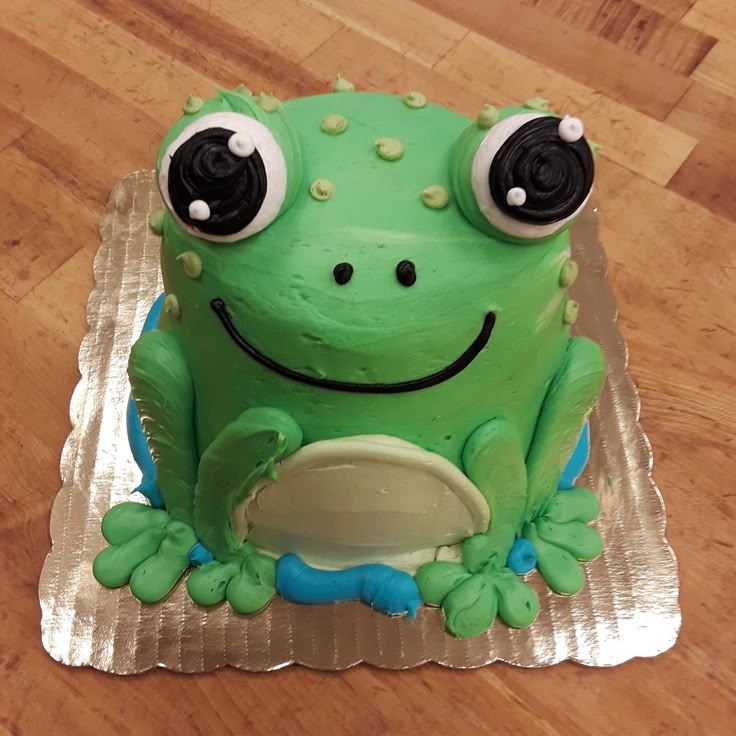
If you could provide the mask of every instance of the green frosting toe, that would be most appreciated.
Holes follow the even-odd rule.
[[[240,564],[237,562],[221,563],[217,561],[213,561],[194,570],[187,579],[187,591],[194,602],[201,606],[211,606],[221,602],[225,599],[227,586],[231,579],[237,575],[240,570]]]
[[[144,504],[132,502],[124,502],[110,509],[103,518],[101,527],[104,538],[112,545],[122,545],[148,529],[156,528],[164,529],[169,521],[169,515],[166,511],[152,508]]]
[[[164,537],[157,552],[138,565],[130,577],[130,588],[134,596],[145,603],[154,603],[166,597],[189,566],[189,551],[198,541],[193,529],[183,522],[170,522],[166,528]]]
[[[96,579],[105,587],[114,588],[127,584],[136,568],[147,559],[156,554],[166,534],[165,528],[152,528],[143,531],[119,545],[115,545],[102,550],[96,557],[93,564],[93,573]]]
[[[425,564],[418,569],[415,575],[415,581],[419,589],[421,597],[425,604],[433,606],[440,606],[447,595],[461,583],[472,577],[462,564],[446,561],[436,561]]]
[[[507,569],[500,572],[494,579],[496,590],[498,594],[498,614],[504,623],[514,628],[521,629],[528,627],[535,621],[539,611],[539,600],[535,591],[527,585],[514,573]]]
[[[572,595],[577,593],[584,587],[585,579],[584,572],[575,557],[566,550],[549,543],[541,539],[533,525],[527,524],[524,530],[524,536],[535,544],[538,560],[538,569],[552,590],[557,593],[565,595]]]
[[[247,557],[242,563],[240,571],[231,579],[227,586],[226,593],[227,598],[235,611],[242,614],[249,614],[257,612],[267,605],[276,592],[275,584],[276,580],[276,561],[272,558],[255,553]]]
[[[543,517],[534,523],[540,538],[549,543],[567,551],[577,559],[588,561],[596,558],[602,551],[603,547],[601,537],[596,530],[580,522],[574,521],[561,524],[551,521]]]
[[[592,492],[582,488],[575,488],[556,493],[551,499],[544,513],[549,520],[559,523],[564,523],[572,521],[589,522],[595,519],[599,515],[600,507],[598,499]]]
[[[447,595],[443,603],[447,629],[456,636],[463,638],[469,638],[477,636],[488,630],[492,627],[498,609],[498,599],[494,585],[491,579],[484,575],[474,575],[459,585]]]

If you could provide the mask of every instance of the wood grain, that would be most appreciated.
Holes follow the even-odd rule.
[[[730,614],[736,601],[730,579],[734,551],[736,398],[733,363],[736,352],[736,174],[736,7],[731,0],[420,0],[248,0],[184,0],[5,0],[0,18],[0,423],[1,573],[6,592],[0,609],[0,734],[282,733],[333,734],[483,733],[496,734],[728,734],[735,709],[736,633]],[[258,677],[231,670],[190,677],[158,672],[125,679],[60,666],[45,655],[40,640],[37,581],[48,545],[48,514],[57,489],[60,450],[69,431],[68,402],[78,378],[77,352],[86,328],[85,313],[100,214],[115,180],[132,170],[151,167],[161,138],[189,92],[206,96],[214,85],[246,84],[285,97],[326,91],[337,70],[363,88],[400,93],[419,88],[434,101],[473,116],[483,103],[505,104],[547,95],[557,109],[581,114],[591,137],[604,146],[596,170],[601,232],[620,309],[620,324],[630,348],[630,370],[641,391],[643,425],[654,447],[654,473],[668,505],[668,534],[680,561],[684,626],[676,648],[656,659],[634,661],[611,670],[589,670],[569,663],[538,671],[496,665],[474,672],[452,672],[432,665],[400,674],[361,667],[335,675],[294,668]]]

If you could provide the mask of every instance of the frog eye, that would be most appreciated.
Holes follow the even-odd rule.
[[[159,188],[168,208],[189,232],[213,242],[234,242],[261,231],[278,216],[286,194],[287,184],[287,166],[282,150],[270,130],[254,118],[234,112],[219,112],[200,117],[184,129],[167,149],[162,159],[159,174]]]
[[[483,216],[493,228],[513,238],[524,239],[539,239],[556,233],[580,213],[588,201],[592,190],[594,169],[592,152],[583,135],[583,124],[578,118],[562,118],[536,113],[519,113],[504,119],[491,128],[479,144],[471,165],[471,183],[475,202]]]

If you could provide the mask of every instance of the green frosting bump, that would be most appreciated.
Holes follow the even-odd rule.
[[[577,320],[579,313],[579,303],[574,300],[568,300],[565,306],[564,312],[563,319],[564,324],[571,325],[575,324]]]
[[[93,563],[93,573],[96,579],[104,586],[114,588],[127,584],[135,570],[148,559],[155,555],[158,551],[162,541],[166,536],[166,528],[155,527],[147,529],[119,545],[111,546],[101,551],[96,557]]]
[[[344,132],[348,126],[348,119],[342,115],[336,114],[329,114],[322,119],[320,126],[322,131],[330,135],[338,135]]]
[[[574,260],[568,259],[563,265],[560,276],[560,285],[565,288],[568,288],[573,285],[578,275],[579,268],[577,263]]]
[[[533,97],[525,101],[524,107],[528,109],[540,112],[550,112],[549,100],[539,97]]]
[[[595,159],[598,154],[603,147],[602,145],[590,140],[591,139],[587,139],[592,154]]]
[[[565,523],[573,521],[584,522],[591,522],[598,516],[600,509],[600,504],[596,496],[587,489],[579,488],[574,488],[554,494],[544,512],[543,516],[552,521],[559,523]]]
[[[260,108],[266,112],[271,113],[278,111],[283,107],[283,103],[279,99],[272,95],[261,92],[257,98],[257,103]]]
[[[421,196],[422,201],[429,209],[442,209],[447,206],[449,199],[449,195],[446,189],[440,185],[432,185],[427,187],[422,191]]]
[[[404,96],[403,101],[406,106],[413,109],[421,109],[427,105],[427,99],[425,95],[417,91],[411,91]]]
[[[400,159],[403,154],[403,147],[400,141],[394,138],[384,137],[385,138],[380,138],[375,141],[376,152],[381,159],[392,161]]]
[[[461,564],[447,561],[435,561],[422,565],[416,572],[415,579],[423,601],[428,605],[435,606],[440,606],[448,594],[460,584],[471,577],[470,573]]]
[[[192,95],[189,95],[182,108],[183,112],[188,115],[193,115],[200,111],[204,104],[203,99]]]
[[[478,636],[491,628],[495,619],[498,607],[498,597],[493,582],[485,575],[475,575],[460,584],[448,594],[443,603],[447,629],[458,637],[467,638]]]
[[[165,298],[163,308],[164,312],[173,319],[177,320],[181,317],[181,313],[178,300],[175,294],[168,294]]]
[[[156,509],[144,504],[133,502],[126,502],[117,505],[109,510],[103,518],[101,528],[103,536],[109,544],[115,546],[124,544],[148,529],[157,528],[164,529],[170,520],[169,514],[161,509]]]
[[[236,86],[233,91],[237,94],[247,97],[251,97],[253,92],[242,83]]]
[[[161,209],[153,212],[150,216],[148,222],[149,228],[155,235],[160,236],[163,234],[163,225],[166,209]]]
[[[543,517],[533,522],[540,538],[547,542],[565,550],[579,560],[590,561],[599,556],[602,551],[602,541],[599,533],[593,528],[579,521],[573,521],[562,523],[552,521]]]
[[[355,88],[354,84],[344,78],[338,73],[336,76],[335,81],[333,88],[333,92],[337,93],[341,93],[354,92]]]
[[[235,611],[242,614],[250,614],[258,611],[267,605],[276,592],[276,561],[272,558],[258,553],[254,553],[247,556],[243,561],[239,572],[232,578],[227,586],[226,595],[229,602]]]
[[[223,601],[226,596],[226,590],[230,581],[240,570],[240,565],[238,561],[223,563],[212,561],[192,571],[187,580],[187,590],[192,600],[200,606],[212,606]]]
[[[476,119],[476,124],[479,129],[487,129],[493,127],[500,119],[500,113],[498,109],[492,105],[486,104],[479,113]]]
[[[536,592],[532,589],[510,570],[505,569],[493,579],[498,595],[498,614],[504,623],[514,628],[521,629],[528,627],[535,621],[539,611],[539,600]]]
[[[541,539],[533,525],[527,524],[524,530],[524,537],[534,544],[538,559],[538,569],[551,589],[555,592],[564,595],[573,595],[577,593],[584,587],[585,579],[584,572],[575,557],[566,550],[549,543]]]
[[[331,199],[336,194],[336,188],[333,182],[327,179],[321,178],[313,181],[309,188],[310,194],[315,200],[324,201]]]
[[[197,279],[201,276],[203,268],[200,256],[195,251],[185,251],[176,257],[176,260],[182,263],[183,269],[187,276],[192,279]]]

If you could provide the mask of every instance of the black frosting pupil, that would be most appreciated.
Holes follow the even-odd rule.
[[[409,287],[413,285],[416,281],[416,271],[413,262],[406,260],[402,260],[397,266],[396,272],[398,281],[404,286]]]
[[[593,158],[587,141],[583,138],[571,143],[564,141],[559,135],[560,118],[546,116],[534,119],[518,128],[502,145],[494,157],[488,177],[492,198],[500,210],[517,220],[535,224],[548,224],[562,220],[572,215],[582,204],[588,195],[593,183],[594,167]],[[507,203],[507,192],[514,187],[522,187],[527,195],[523,206],[514,206]]]
[[[205,233],[213,235],[231,235],[243,229],[256,217],[265,199],[267,191],[267,178],[264,163],[257,149],[248,157],[237,156],[228,149],[228,142],[235,131],[219,128],[210,128],[194,134],[178,148],[171,158],[168,176],[169,195],[173,209],[183,222]],[[196,200],[202,200],[209,206],[210,216],[205,220],[196,220],[189,215],[189,205]]]
[[[344,285],[349,282],[353,274],[353,268],[351,264],[346,262],[343,262],[336,265],[333,270],[333,275],[337,284]]]

